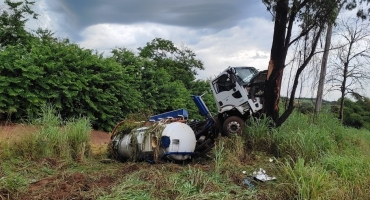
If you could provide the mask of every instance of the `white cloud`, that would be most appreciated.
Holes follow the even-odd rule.
[[[119,47],[125,47],[132,50],[136,50],[139,47],[145,46],[146,43],[157,37],[167,39],[172,41],[177,45],[183,44],[190,47],[204,63],[205,70],[199,72],[198,78],[206,78],[216,75],[228,66],[254,66],[259,69],[267,69],[269,50],[271,43],[273,27],[272,22],[259,18],[250,18],[243,21],[237,26],[217,32],[212,32],[206,29],[196,30],[188,28],[150,23],[146,23],[131,25],[109,24],[99,24],[88,27],[81,32],[80,36],[84,39],[79,43],[82,47],[99,50],[108,53],[112,48]]]

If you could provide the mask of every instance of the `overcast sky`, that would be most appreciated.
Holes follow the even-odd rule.
[[[107,55],[114,47],[125,47],[134,51],[139,47],[143,47],[148,42],[157,37],[171,40],[178,46],[183,45],[187,46],[194,51],[199,59],[203,61],[205,70],[199,72],[198,78],[204,79],[217,75],[229,66],[253,66],[260,70],[267,70],[273,34],[273,22],[270,14],[261,0],[189,0],[185,1],[175,0],[111,0],[107,1],[99,0],[36,0],[35,11],[40,14],[39,20],[28,23],[29,28],[34,30],[38,27],[46,28],[55,32],[55,36],[62,38],[67,38],[85,48],[94,49]],[[306,92],[305,97],[310,97],[316,92]],[[336,100],[337,96],[329,96],[325,99]],[[312,90],[311,84],[303,90]]]
[[[40,14],[38,23],[29,27],[38,26],[50,29],[55,32],[58,37],[66,37],[86,48],[95,49],[101,52],[109,53],[114,47],[125,47],[132,50],[142,47],[156,37],[172,40],[176,45],[185,45],[192,49],[204,63],[205,70],[199,72],[198,78],[206,78],[216,75],[228,66],[254,66],[259,69],[266,69],[271,46],[273,26],[270,13],[268,13],[264,4],[259,0],[234,0],[230,1],[224,0],[189,0],[185,1],[175,0],[111,0],[107,1],[97,0],[38,0],[34,9]]]

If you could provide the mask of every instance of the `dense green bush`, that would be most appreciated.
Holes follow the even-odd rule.
[[[128,81],[133,78],[116,62],[110,58],[104,58],[100,55],[95,54],[90,50],[82,49],[75,44],[71,44],[68,40],[58,41],[45,41],[35,38],[32,44],[32,49],[29,51],[21,45],[9,46],[4,50],[0,52],[0,84],[1,88],[0,101],[0,111],[14,116],[14,118],[18,118],[35,115],[39,114],[41,105],[48,103],[54,104],[63,118],[67,118],[79,116],[84,116],[89,117],[92,121],[93,125],[98,126],[103,129],[107,129],[113,126],[115,122],[122,118],[131,111],[138,108],[137,104],[140,100],[140,93],[129,85]]]
[[[191,99],[191,94],[199,95],[209,90],[209,82],[200,80],[195,81],[195,74],[188,74],[190,82],[186,83],[174,72],[165,66],[160,66],[158,61],[151,58],[140,57],[124,49],[117,49],[113,51],[113,56],[106,58],[87,49],[83,49],[67,40],[59,40],[47,37],[32,37],[30,50],[22,45],[8,46],[0,53],[0,113],[13,119],[18,119],[39,115],[41,106],[48,103],[54,104],[56,108],[60,113],[62,118],[85,116],[90,118],[94,127],[104,130],[109,130],[119,121],[129,114],[145,109],[153,113],[159,113],[181,108],[188,109],[192,118],[200,118],[197,109]],[[216,110],[211,93],[204,95],[205,101],[211,110]],[[172,58],[163,58],[174,66],[177,61]]]
[[[85,116],[90,119],[94,127],[104,130],[109,130],[118,122],[130,114],[138,112],[153,113],[155,114],[181,108],[185,108],[189,110],[191,118],[201,118],[190,96],[193,94],[198,95],[210,90],[208,82],[194,80],[198,70],[203,70],[203,63],[197,58],[195,53],[186,47],[178,47],[171,41],[159,38],[154,39],[143,47],[138,48],[140,52],[136,54],[124,48],[113,49],[110,57],[104,57],[88,49],[84,49],[66,39],[62,40],[56,39],[51,31],[39,29],[35,33],[25,30],[25,24],[30,17],[38,17],[31,7],[34,3],[26,1],[15,2],[7,1],[5,3],[7,8],[2,10],[0,17],[0,121],[5,118],[15,120],[23,118],[31,118],[41,113],[40,107],[51,102],[55,106],[62,118],[67,118]],[[212,112],[216,110],[212,94],[207,94],[203,97]]]
[[[366,98],[359,98],[355,100],[357,101],[353,101],[347,98],[344,101],[344,112],[343,123],[344,125],[360,129],[360,128],[364,128],[370,130],[370,99],[365,97]],[[331,108],[331,112],[337,114],[338,116],[339,110],[339,101],[338,99],[337,105],[332,105]]]
[[[304,114],[309,114],[314,112],[315,108],[314,109],[314,104],[311,102],[305,101],[301,103],[300,104],[298,107],[298,111]]]

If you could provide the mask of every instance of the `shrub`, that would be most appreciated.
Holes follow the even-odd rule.
[[[69,118],[85,116],[91,119],[94,126],[104,130],[109,130],[116,122],[120,120],[131,111],[139,108],[141,95],[136,89],[130,86],[129,82],[132,78],[121,65],[111,58],[104,58],[100,55],[95,54],[90,50],[80,48],[77,44],[70,44],[68,40],[59,41],[55,40],[45,40],[35,38],[31,41],[32,47],[30,50],[20,45],[13,46],[9,46],[4,50],[0,52],[0,113],[4,113],[12,116],[15,120],[29,116],[38,116],[41,112],[41,105],[48,103],[52,103],[59,112],[62,118]]]

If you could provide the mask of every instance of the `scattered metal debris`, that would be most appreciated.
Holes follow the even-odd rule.
[[[265,170],[261,168],[260,167],[259,171],[254,171],[252,174],[253,177],[257,180],[264,182],[272,180],[276,180],[276,177],[271,177],[267,175]]]

